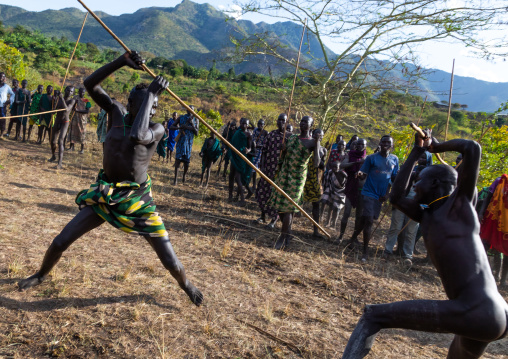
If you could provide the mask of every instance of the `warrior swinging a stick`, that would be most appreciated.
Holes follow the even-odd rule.
[[[476,200],[476,184],[479,173],[481,146],[474,141],[458,139],[438,143],[431,135],[430,131],[417,131],[415,145],[394,181],[390,200],[394,206],[422,226],[426,248],[443,284],[448,300],[415,300],[376,305],[368,305],[351,336],[342,358],[362,358],[368,354],[379,331],[385,328],[399,328],[423,331],[455,334],[448,353],[448,358],[470,359],[480,357],[490,342],[503,338],[507,335],[508,317],[508,305],[498,291],[479,233],[480,226],[474,207]],[[405,197],[413,169],[418,159],[427,150],[432,153],[451,151],[461,152],[464,161],[458,172],[450,166],[441,164],[428,167],[421,172],[414,186],[416,195],[412,200]]]
[[[81,236],[107,221],[115,227],[129,234],[142,235],[155,251],[161,261],[195,305],[199,306],[203,300],[203,294],[186,278],[185,271],[174,251],[162,220],[158,213],[152,196],[151,181],[147,171],[151,158],[164,134],[163,125],[149,121],[154,116],[158,101],[158,95],[168,86],[168,82],[159,76],[149,85],[138,85],[131,91],[126,108],[118,102],[110,98],[100,85],[109,75],[127,65],[139,71],[144,62],[137,52],[126,53],[110,63],[100,68],[87,78],[84,83],[87,90],[95,102],[109,114],[108,130],[104,146],[103,168],[99,173],[96,183],[92,184],[89,190],[81,191],[75,199],[81,210],[64,228],[60,234],[55,238],[45,254],[40,270],[32,276],[19,282],[19,289],[24,290],[41,283],[59,260],[66,249]]]

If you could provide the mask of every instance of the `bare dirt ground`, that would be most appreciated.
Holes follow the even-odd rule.
[[[154,159],[149,172],[154,182],[154,196],[180,259],[186,268],[188,276],[204,293],[205,301],[201,308],[195,307],[162,266],[148,244],[141,237],[129,236],[107,224],[87,234],[71,246],[46,282],[26,292],[17,292],[16,281],[34,273],[53,238],[78,211],[73,199],[79,190],[86,189],[94,180],[102,162],[101,146],[96,143],[88,147],[84,155],[68,152],[64,157],[65,170],[57,170],[46,161],[50,156],[47,142],[41,146],[0,140],[0,280],[0,358],[212,358],[338,358],[365,305],[412,299],[446,299],[439,279],[432,265],[415,265],[409,271],[396,261],[385,262],[379,259],[389,220],[387,215],[376,233],[369,263],[362,266],[355,251],[344,251],[327,240],[312,240],[310,226],[304,218],[296,219],[295,230],[300,241],[294,241],[288,251],[280,252],[271,249],[280,227],[273,232],[251,222],[258,217],[258,207],[252,199],[245,209],[227,201],[226,183],[214,174],[208,191],[198,188],[201,160],[194,154],[187,185],[172,186],[173,168]],[[444,358],[453,336],[402,330],[385,330],[378,337],[369,358]],[[504,358],[508,352],[508,338],[489,345],[485,358]],[[234,220],[254,228],[245,227],[225,220]],[[347,234],[351,235],[352,221]]]

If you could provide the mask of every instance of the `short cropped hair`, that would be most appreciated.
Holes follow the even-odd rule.
[[[150,86],[146,83],[139,83],[141,84],[137,84],[131,91],[132,94],[133,92],[147,89]]]
[[[457,183],[457,179],[458,175],[456,170],[452,167],[448,165],[440,164],[436,164],[438,165],[433,165],[428,167],[431,172],[433,177],[437,179],[441,182],[448,183],[454,186],[456,186]]]

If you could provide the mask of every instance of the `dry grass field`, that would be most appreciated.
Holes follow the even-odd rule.
[[[446,299],[440,281],[432,265],[415,265],[408,271],[397,261],[386,262],[379,259],[389,221],[388,215],[376,233],[372,245],[371,260],[363,267],[356,252],[343,251],[329,241],[311,239],[311,227],[304,218],[296,218],[295,233],[298,238],[286,252],[278,252],[271,248],[279,230],[271,231],[252,223],[258,216],[258,205],[251,199],[245,209],[227,202],[226,182],[213,175],[209,189],[205,191],[198,187],[201,162],[195,152],[187,185],[172,186],[173,168],[154,159],[149,172],[154,182],[154,197],[168,229],[175,249],[190,278],[205,295],[203,307],[196,308],[162,266],[148,244],[141,237],[129,236],[107,224],[87,234],[71,246],[46,282],[25,292],[17,292],[17,281],[34,273],[53,238],[78,211],[73,199],[78,191],[89,187],[101,167],[102,153],[100,144],[89,145],[84,155],[69,151],[64,158],[65,170],[57,170],[45,160],[50,157],[47,141],[41,146],[0,139],[0,358],[315,358],[339,358],[365,304],[414,299]],[[369,358],[444,358],[453,336],[402,330],[385,330],[378,337]],[[485,358],[507,358],[508,338],[489,345]]]

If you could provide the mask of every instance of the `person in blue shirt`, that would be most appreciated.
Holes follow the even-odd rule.
[[[354,232],[352,237],[348,244],[358,243],[357,237],[362,230],[363,232],[363,249],[362,262],[366,262],[368,258],[368,245],[370,241],[372,233],[372,228],[374,220],[379,218],[382,204],[386,199],[390,188],[390,182],[394,180],[399,168],[399,162],[397,156],[390,154],[393,144],[393,137],[386,135],[381,138],[379,145],[379,151],[367,157],[358,174],[358,178],[366,180],[361,193],[362,197],[363,209],[361,223],[358,229]]]
[[[0,72],[0,118],[6,117],[6,107],[9,103],[14,101],[15,95],[10,86],[5,83],[6,77],[4,72]],[[5,131],[6,119],[0,119],[0,137],[2,136],[4,131]],[[8,96],[11,96],[9,101]]]

